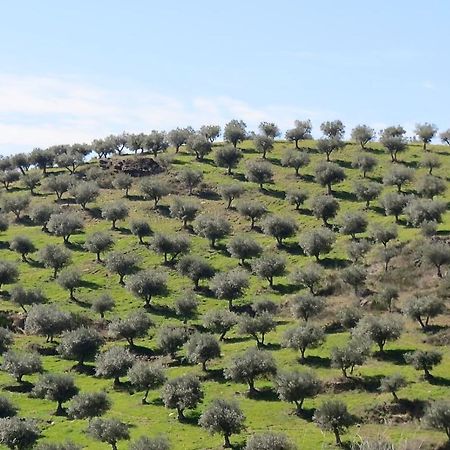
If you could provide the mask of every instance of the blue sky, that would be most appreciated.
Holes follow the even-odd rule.
[[[75,2],[18,0],[2,3],[2,26],[0,30],[0,153],[8,153],[61,143],[71,143],[122,131],[144,131],[210,123],[222,124],[233,118],[244,119],[252,129],[262,120],[276,121],[284,131],[296,119],[311,118],[315,127],[313,133],[319,136],[318,126],[322,120],[342,119],[349,129],[357,123],[367,123],[378,129],[386,125],[400,123],[411,130],[416,122],[432,121],[442,129],[450,128],[450,98],[448,45],[450,41],[450,2],[445,0],[413,1],[402,0],[354,1],[250,0],[214,2],[210,1],[79,0]]]

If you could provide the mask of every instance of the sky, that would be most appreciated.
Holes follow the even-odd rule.
[[[314,136],[320,136],[319,126],[322,121],[341,119],[349,130],[358,123],[366,123],[378,130],[387,125],[401,124],[411,131],[418,122],[433,122],[442,130],[450,128],[450,60],[448,56],[450,4],[447,0],[340,0],[229,0],[225,1],[83,0],[64,2],[57,0],[1,0],[2,20],[0,31],[0,154],[7,154],[58,144],[85,142],[113,133],[128,132],[148,132],[154,129],[169,130],[178,126],[213,124],[223,125],[232,118],[243,119],[252,130],[262,121],[274,121],[285,131],[297,119],[312,119]]]

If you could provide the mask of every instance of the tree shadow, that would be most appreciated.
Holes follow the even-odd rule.
[[[273,285],[272,289],[280,294],[285,295],[287,295],[295,293],[298,289],[297,287],[291,284],[274,284],[274,287]]]
[[[428,380],[430,384],[438,386],[446,386],[446,387],[450,386],[450,379],[448,379],[441,377],[432,375]]]
[[[0,241],[0,250],[8,250],[10,249],[9,245],[10,245],[8,241]]]
[[[285,192],[283,191],[279,191],[274,189],[268,188],[263,188],[263,193],[272,197],[280,199],[284,199],[285,197]]]
[[[261,400],[271,402],[279,401],[279,398],[275,391],[274,391],[270,388],[262,388],[264,389],[259,389],[252,395],[251,396],[252,399],[257,400]]]
[[[102,212],[100,208],[98,207],[87,208],[86,210],[90,216],[91,217],[95,219],[101,219],[102,217]]]
[[[313,356],[309,355],[304,360],[300,360],[300,361],[303,365],[307,365],[312,367],[321,368],[330,368],[331,366],[331,359],[328,357]]]
[[[312,423],[314,415],[316,408],[303,408],[300,410],[295,412],[295,416],[296,415],[302,419],[307,421]]]
[[[358,200],[355,194],[351,192],[343,191],[333,191],[333,196],[338,199],[343,200],[354,202],[357,202]]]
[[[377,359],[383,361],[390,362],[397,365],[407,365],[404,358],[405,353],[413,351],[413,349],[387,349],[382,353],[378,351],[375,355]]]
[[[32,390],[34,386],[31,382],[26,381],[22,381],[21,383],[13,385],[8,385],[1,388],[8,392],[17,393],[30,393]]]
[[[226,383],[229,381],[225,378],[224,374],[223,369],[210,369],[203,373],[203,374],[200,378],[201,380],[206,381],[213,381],[221,383]]]
[[[339,269],[347,267],[349,265],[349,261],[347,259],[341,258],[331,258],[327,257],[322,259],[319,262],[319,264],[326,268],[331,269]]]
[[[300,245],[296,242],[288,242],[290,243],[285,243],[280,247],[278,248],[283,249],[287,252],[292,255],[305,256],[305,254],[303,250]]]
[[[155,351],[147,347],[134,344],[136,345],[130,346],[130,352],[138,356],[145,357],[149,358],[155,356]]]
[[[171,217],[170,212],[170,207],[167,205],[159,205],[156,207],[157,213],[164,217]]]
[[[87,288],[92,290],[96,290],[102,287],[104,287],[95,282],[85,280],[81,280],[80,285],[80,287]]]
[[[341,167],[348,169],[352,169],[352,165],[350,161],[343,160],[339,159],[336,159],[335,162]]]
[[[84,364],[80,365],[81,364],[76,364],[72,366],[70,370],[79,374],[85,374],[83,375],[93,376],[95,373],[95,366],[91,365]]]
[[[116,227],[114,231],[116,231],[120,233],[121,234],[126,235],[130,235],[132,234],[130,229],[123,227]]]
[[[216,201],[221,199],[221,196],[215,191],[210,188],[202,188],[198,194],[198,196],[199,198],[207,200]]]
[[[145,198],[141,195],[133,195],[129,194],[128,197],[129,200],[132,201],[143,201],[144,199]]]
[[[178,318],[176,311],[167,305],[151,303],[149,308],[147,309],[153,314],[159,316],[174,318]]]
[[[265,350],[272,351],[276,351],[281,349],[282,348],[280,344],[278,343],[266,343],[263,345],[261,345],[261,348]]]

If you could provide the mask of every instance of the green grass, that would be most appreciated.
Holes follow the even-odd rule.
[[[246,189],[244,198],[258,199],[265,203],[270,211],[296,218],[300,232],[321,225],[313,216],[299,213],[284,200],[285,191],[297,186],[308,190],[311,197],[325,189],[313,182],[314,165],[325,157],[311,151],[311,164],[301,171],[301,178],[294,177],[294,170],[281,167],[280,160],[283,150],[291,146],[281,141],[268,156],[275,173],[275,182],[262,192],[252,183],[244,181],[246,160],[258,157],[249,141],[243,144],[244,159],[231,177],[209,159],[199,162],[183,151],[176,155],[169,173],[162,176],[171,180],[178,170],[189,165],[203,171],[205,183],[215,191],[220,184],[241,181]],[[163,408],[157,390],[149,395],[150,405],[140,405],[141,394],[113,390],[112,381],[73,373],[80,391],[106,390],[114,403],[107,416],[116,417],[130,424],[131,436],[168,434],[174,449],[219,449],[223,438],[209,435],[195,424],[178,422],[173,411]],[[293,414],[293,406],[277,400],[274,394],[258,399],[248,399],[245,385],[208,379],[204,381],[205,400],[195,411],[187,413],[196,418],[213,398],[237,398],[246,416],[246,429],[241,435],[232,437],[232,442],[242,444],[247,436],[255,432],[271,430],[285,432],[303,449],[310,450],[333,445],[331,433],[322,433],[316,425]],[[133,297],[104,266],[95,262],[93,255],[82,250],[85,234],[99,230],[109,230],[110,224],[106,221],[92,218],[90,214],[73,205],[85,218],[85,231],[70,238],[73,245],[73,265],[81,269],[86,285],[75,292],[77,299],[88,303],[103,292],[109,293],[116,301],[116,310],[107,318],[124,314],[143,305],[143,301]],[[12,392],[8,387],[16,384],[7,374],[0,373],[1,391],[18,406],[20,416],[36,418],[43,430],[42,441],[63,441],[69,438],[89,449],[105,449],[109,446],[93,441],[85,432],[88,422],[53,416],[55,405],[48,401],[30,398],[27,393]],[[16,254],[7,249],[7,242],[15,235],[24,234],[30,237],[38,249],[49,243],[61,243],[62,239],[45,234],[38,227],[13,223],[7,232],[0,234],[0,258],[17,261],[20,271],[20,282],[28,287],[40,287],[51,302],[63,308],[85,314],[96,320],[89,309],[69,300],[69,295],[51,277],[51,270],[21,262]],[[355,369],[358,376],[373,377],[399,372],[410,382],[399,394],[402,398],[428,400],[448,397],[449,386],[427,383],[412,367],[372,357],[362,368]],[[345,438],[385,435],[396,441],[407,439],[444,442],[444,435],[424,428],[415,421],[402,424],[388,424],[361,423],[351,428]],[[440,282],[431,269],[414,267],[411,262],[399,258],[388,276],[398,281],[401,291],[401,301],[419,291],[433,292]],[[353,182],[361,177],[359,171],[351,168],[351,162],[360,150],[354,145],[347,145],[344,150],[332,155],[332,160],[344,166],[347,179],[334,187],[342,212],[363,209],[364,204],[353,199],[351,195]],[[170,196],[163,199],[159,210],[152,210],[152,203],[141,200],[126,200],[130,210],[130,218],[146,218],[155,232],[179,232],[182,224],[164,213],[170,203]],[[311,410],[331,395],[346,402],[351,412],[358,416],[369,406],[391,401],[389,395],[372,392],[352,390],[336,394],[325,393],[312,400],[305,400],[305,408]],[[279,348],[284,330],[296,323],[285,313],[276,331],[266,337],[279,368],[285,369],[302,368],[295,351]],[[269,296],[281,304],[288,301],[288,277],[276,277],[274,290],[268,289],[266,282],[253,275],[244,298],[234,303],[248,303],[258,296]],[[113,231],[115,250],[123,249],[139,255],[141,268],[161,266],[162,257],[138,243],[136,238],[125,231]],[[238,261],[226,255],[223,248],[229,238],[221,240],[219,250],[211,250],[206,239],[191,235],[192,253],[205,256],[219,272],[238,266]],[[224,200],[201,200],[203,211],[223,213],[233,225],[233,234],[248,233],[249,224],[234,210],[225,210]],[[424,336],[415,324],[408,321],[406,330],[399,341],[387,344],[387,350],[409,350],[431,347],[424,343]],[[191,286],[191,281],[181,276],[172,268],[164,268],[169,276],[169,292],[167,297],[154,299],[156,305],[172,305],[175,298]],[[312,260],[296,252],[277,248],[274,239],[256,232],[249,233],[269,251],[281,252],[287,257],[289,271]],[[255,344],[252,339],[227,340],[222,346],[222,358],[211,363],[210,369],[222,369],[233,356]],[[349,289],[328,298],[328,308],[317,320],[323,324],[330,323],[341,306],[355,300]],[[308,355],[329,358],[331,348],[346,341],[348,333],[331,333],[320,348],[308,351]],[[178,322],[176,318],[159,315],[149,311],[157,327],[151,329],[148,338],[139,340],[136,344],[153,349],[157,348],[154,337],[161,323]],[[372,151],[379,161],[379,166],[369,177],[379,181],[391,165],[389,156],[376,144],[371,144]],[[375,291],[384,279],[374,251],[366,258],[371,275],[368,284]],[[333,263],[346,258],[345,247],[349,237],[338,236],[337,244],[327,258],[330,263],[328,274],[334,272]],[[44,356],[45,371],[70,371],[73,362],[63,360],[56,356]],[[450,170],[450,153],[445,146],[432,146],[431,151],[439,154],[443,166],[433,172],[445,178]],[[423,154],[420,144],[414,144],[398,159],[412,166],[417,166]],[[433,372],[437,377],[450,378],[450,349],[442,347],[444,361]],[[100,198],[88,209],[100,208],[104,203],[120,198],[123,193],[113,190],[102,190]],[[394,219],[383,215],[375,200],[367,214],[371,222],[392,223]],[[203,377],[199,366],[171,366],[166,369],[169,377],[187,373],[195,373]],[[227,302],[200,295],[200,313],[217,306],[227,308]],[[26,348],[33,343],[43,344],[44,338],[17,334],[15,347]],[[399,229],[399,240],[406,242],[420,237],[420,230],[401,225]],[[339,370],[326,367],[312,367],[324,381],[340,377]],[[19,309],[10,303],[5,295],[0,304],[1,311],[20,313]],[[32,202],[54,201],[54,195],[39,190]],[[450,216],[448,210],[438,230],[445,236],[450,230]],[[257,381],[257,387],[271,389],[272,381]],[[287,240],[287,248],[295,248],[298,238]],[[130,196],[139,196],[137,181],[130,192]],[[449,316],[442,316],[436,323],[447,325]],[[179,194],[185,194],[175,182],[174,189]],[[127,221],[116,224],[125,229],[129,226]],[[418,168],[416,178],[427,172]],[[445,200],[450,202],[450,192],[446,192]],[[304,143],[314,149],[313,141]],[[120,443],[118,448],[126,448],[126,443]],[[11,286],[4,286],[2,291],[8,291]],[[200,317],[191,323],[201,323]],[[37,377],[27,377],[32,383]],[[231,338],[239,336],[233,331]],[[20,184],[13,190],[21,190]]]

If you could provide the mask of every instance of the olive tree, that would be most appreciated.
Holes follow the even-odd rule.
[[[244,315],[240,318],[239,323],[239,332],[245,335],[249,335],[255,339],[258,348],[265,346],[265,335],[271,331],[275,330],[277,323],[273,318],[271,313],[267,312],[263,312],[258,314],[253,317],[249,315]]]
[[[177,181],[181,183],[184,187],[188,189],[189,196],[193,194],[193,189],[200,185],[203,179],[203,174],[201,171],[188,167],[178,172],[177,177]]]
[[[203,371],[207,371],[207,362],[212,359],[219,358],[220,356],[220,346],[218,341],[212,334],[204,333],[199,333],[197,332],[190,337],[186,344],[186,352],[188,360],[192,363],[201,364]]]
[[[269,215],[264,219],[262,226],[264,233],[271,236],[275,238],[279,247],[283,246],[284,239],[294,236],[298,228],[297,224],[292,218],[288,217],[281,216],[275,215]]]
[[[227,250],[230,254],[232,256],[239,259],[242,265],[244,265],[246,260],[260,256],[262,252],[262,248],[260,244],[250,237],[245,235],[238,235],[231,239],[227,245]]]
[[[170,444],[168,440],[165,436],[160,436],[152,437],[142,436],[131,443],[128,450],[170,450],[171,448]]]
[[[41,248],[38,254],[39,260],[43,263],[45,267],[53,269],[53,278],[57,279],[56,278],[60,270],[71,262],[71,252],[64,247],[60,245],[54,244],[47,244],[45,247]]]
[[[255,434],[250,437],[247,442],[244,450],[296,450],[297,448],[288,438],[285,434],[282,433],[264,432],[263,433]]]
[[[201,384],[198,378],[192,375],[185,375],[167,381],[162,388],[162,399],[166,408],[177,410],[178,418],[179,422],[185,419],[184,413],[186,409],[194,409],[203,398],[203,392]]]
[[[72,195],[74,198],[76,203],[80,205],[84,211],[86,209],[87,203],[95,201],[99,194],[99,189],[97,183],[90,181],[82,181],[72,186],[70,190]]]
[[[97,392],[79,393],[73,397],[70,404],[67,409],[68,416],[72,419],[91,419],[105,414],[111,407],[111,402],[106,393],[101,391]]]
[[[437,200],[413,198],[408,201],[408,202],[403,211],[409,224],[415,227],[421,226],[424,222],[433,222],[440,223],[442,220],[442,216],[446,209],[446,202]]]
[[[370,202],[378,198],[380,194],[383,186],[379,183],[368,181],[370,182],[356,182],[354,185],[354,192],[358,200],[366,202],[366,209],[370,208]]]
[[[158,131],[153,129],[149,134],[145,136],[143,143],[144,149],[152,153],[155,159],[158,155],[158,154],[164,152],[168,148],[169,144],[167,137],[165,132]]]
[[[342,446],[341,435],[349,426],[353,424],[353,419],[346,406],[341,400],[325,400],[315,412],[313,419],[318,426],[323,430],[333,432],[335,437],[336,445]]]
[[[229,305],[229,310],[231,311],[233,307],[233,300],[242,297],[244,290],[249,286],[249,278],[247,273],[241,269],[236,268],[225,272],[220,272],[215,275],[211,281],[210,286],[211,289],[217,298],[227,300]]]
[[[296,371],[283,371],[277,375],[275,382],[275,387],[278,397],[283,401],[295,404],[297,414],[301,413],[304,401],[307,398],[313,398],[321,391],[322,385],[321,381],[311,372],[307,371],[302,372]]]
[[[135,219],[130,222],[130,229],[133,235],[137,236],[140,244],[145,244],[143,240],[143,238],[151,235],[152,231],[150,226],[148,222],[144,219]]]
[[[64,289],[68,290],[70,294],[70,300],[76,300],[74,293],[76,288],[80,287],[82,284],[81,272],[76,268],[70,268],[70,267],[63,270],[59,275],[57,279],[58,284]]]
[[[200,127],[199,132],[201,134],[212,143],[220,136],[221,132],[221,127],[218,125],[204,125]]]
[[[167,290],[167,275],[158,269],[147,269],[142,271],[141,271],[131,277],[127,283],[127,287],[135,296],[145,300],[145,307],[150,307],[152,298],[159,295],[164,295]]]
[[[54,415],[60,415],[64,414],[63,403],[68,401],[78,393],[78,389],[75,384],[73,379],[70,375],[55,373],[46,373],[41,376],[36,383],[32,391],[32,396],[39,398],[45,398],[45,399],[57,402],[57,408]]]
[[[144,392],[144,396],[142,399],[142,404],[147,404],[147,400],[149,391],[160,387],[166,382],[166,376],[161,366],[155,363],[150,363],[146,361],[136,361],[128,371],[128,377],[132,386],[136,389]]]
[[[0,181],[4,186],[6,191],[9,191],[12,184],[20,180],[20,173],[14,170],[7,170],[0,173]]]
[[[36,194],[34,190],[39,186],[41,180],[41,176],[39,173],[35,172],[29,172],[22,176],[21,180],[25,187],[29,189],[31,195],[32,195]]]
[[[120,385],[120,378],[126,375],[128,370],[132,367],[135,359],[131,353],[127,349],[118,346],[114,346],[103,352],[98,354],[95,361],[96,363],[96,376],[107,378],[114,378],[114,386]]]
[[[91,233],[87,236],[84,244],[84,248],[88,251],[96,255],[96,262],[102,262],[101,256],[101,252],[102,253],[108,250],[113,246],[114,242],[113,238],[107,233],[99,231]]]
[[[433,199],[435,196],[444,194],[447,188],[446,182],[441,178],[428,174],[421,178],[418,183],[416,188],[419,195],[426,198]]]
[[[217,240],[225,237],[230,234],[231,230],[231,226],[228,220],[222,216],[216,215],[202,214],[195,219],[193,226],[194,226],[194,230],[199,236],[207,238],[210,242],[210,246],[214,248]]]
[[[127,218],[129,213],[129,208],[125,204],[120,201],[109,203],[103,206],[101,213],[103,218],[111,222],[111,229],[116,231],[116,222],[119,220],[123,220]]]
[[[54,236],[63,237],[64,244],[68,244],[70,238],[73,234],[82,230],[84,225],[83,220],[79,215],[73,212],[67,211],[52,214],[49,219],[47,226],[50,233],[56,235]]]
[[[175,149],[176,153],[178,153],[181,146],[186,145],[189,139],[193,133],[193,130],[189,127],[185,128],[181,128],[177,127],[177,128],[172,130],[167,134],[167,138],[169,142]]]
[[[381,205],[385,211],[385,215],[394,215],[397,224],[399,220],[399,216],[403,213],[403,211],[408,202],[408,197],[404,195],[392,192],[391,192],[384,195],[380,200]]]
[[[121,440],[129,440],[129,434],[128,425],[113,418],[104,419],[99,417],[94,417],[89,422],[87,432],[96,440],[107,443],[111,446],[112,450],[117,450],[117,442]]]
[[[2,210],[6,213],[13,213],[15,217],[16,221],[20,221],[22,217],[22,213],[27,209],[30,203],[30,199],[29,195],[23,194],[18,193],[18,194],[14,193],[7,196],[3,197],[2,206]]]
[[[63,358],[77,361],[77,367],[79,368],[84,366],[85,361],[89,361],[93,360],[103,342],[103,338],[101,336],[95,329],[82,326],[74,330],[64,332],[57,350],[58,352]]]
[[[361,146],[361,149],[365,149],[367,144],[371,141],[375,139],[375,130],[367,125],[357,125],[352,129],[351,134],[351,139],[356,142]]]
[[[450,441],[450,405],[448,401],[441,400],[439,401],[435,401],[426,409],[425,414],[423,419],[426,424],[432,428],[437,430],[442,431],[446,434],[448,440]]]
[[[153,324],[150,318],[142,311],[135,311],[122,318],[116,318],[111,321],[108,328],[108,331],[111,337],[115,339],[126,339],[132,349],[135,345],[134,340],[138,338],[145,337],[147,334],[149,329]]]
[[[19,272],[18,268],[16,264],[10,261],[0,261],[0,289],[7,284],[11,284],[16,282],[19,276]]]
[[[247,135],[246,129],[247,125],[241,120],[233,119],[225,125],[223,135],[225,141],[231,143],[235,148],[238,143],[246,139]]]
[[[0,443],[12,450],[16,449],[19,450],[25,450],[32,447],[40,437],[41,433],[34,420],[18,418],[19,417],[0,418]]]
[[[144,178],[141,182],[139,186],[140,190],[143,194],[145,199],[153,200],[155,209],[158,205],[159,201],[165,196],[169,194],[171,190],[168,184],[164,181],[160,179],[150,178]]]
[[[331,350],[331,366],[340,369],[344,378],[349,378],[349,370],[351,375],[357,365],[362,366],[367,359],[370,347],[365,339],[360,340],[351,338],[350,341],[343,346],[339,347],[333,347]]]
[[[133,273],[136,269],[137,263],[137,259],[134,254],[130,254],[120,251],[116,251],[114,252],[110,252],[107,256],[106,262],[106,266],[108,270],[119,275],[119,284],[124,284],[124,277]]]
[[[51,204],[47,203],[43,203],[41,204],[37,204],[32,207],[29,214],[30,218],[34,224],[42,226],[42,231],[48,232],[47,225],[49,220],[51,216],[55,211],[55,207]]]
[[[258,392],[254,385],[257,378],[267,378],[275,375],[277,370],[275,361],[273,357],[269,352],[252,348],[248,348],[245,352],[235,356],[224,370],[225,377],[235,382],[242,382],[247,383],[249,390],[248,392],[250,396],[255,396]]]
[[[286,262],[285,258],[279,255],[275,254],[266,254],[252,261],[251,266],[253,272],[260,277],[267,280],[271,289],[274,285],[274,277],[284,275],[286,268]]]
[[[115,306],[115,302],[111,297],[109,294],[103,294],[98,297],[94,299],[92,303],[91,308],[95,313],[99,314],[101,319],[104,319],[105,313],[113,310]]]
[[[157,233],[154,237],[151,246],[155,252],[164,256],[164,262],[166,265],[169,261],[168,257],[170,254],[170,262],[174,262],[176,258],[180,255],[188,253],[190,249],[190,241],[188,237],[182,234],[176,234],[172,235],[161,233]]]
[[[123,172],[119,172],[113,179],[112,182],[113,187],[116,189],[125,191],[125,197],[128,198],[129,196],[129,190],[132,186],[133,185],[133,181],[132,176],[128,174]]]
[[[323,329],[316,325],[308,323],[304,325],[296,326],[287,330],[284,335],[283,340],[283,346],[289,348],[300,351],[301,359],[302,363],[306,361],[305,355],[307,348],[318,348],[324,341],[324,333]]]
[[[309,157],[308,153],[301,151],[289,149],[283,153],[281,160],[281,165],[284,167],[289,167],[295,169],[295,174],[298,178],[300,169],[308,165],[310,161],[310,157]]]
[[[214,156],[215,164],[219,167],[223,167],[227,169],[227,174],[232,176],[232,169],[237,167],[239,162],[242,157],[242,152],[234,146],[223,146],[225,147],[220,147],[215,151]]]
[[[19,235],[12,238],[10,245],[10,249],[20,254],[23,262],[28,262],[27,255],[36,251],[36,248],[31,240],[28,236]]]
[[[321,229],[320,227],[304,233],[300,237],[300,245],[304,252],[309,256],[314,256],[317,262],[320,261],[320,255],[326,253],[330,252],[335,241],[335,235],[332,231],[327,228],[322,227]]]
[[[433,242],[431,243],[426,243],[423,248],[422,253],[424,262],[435,267],[437,271],[437,275],[440,279],[443,277],[442,268],[450,264],[450,248],[448,244],[444,242]]]
[[[290,275],[290,280],[293,285],[302,287],[304,286],[308,288],[311,294],[316,295],[317,293],[317,289],[324,277],[324,271],[322,267],[317,263],[313,262],[306,265],[301,268],[296,268]]]
[[[218,433],[223,435],[224,439],[223,448],[231,448],[230,436],[236,433],[240,433],[244,427],[245,416],[239,406],[236,402],[222,399],[214,399],[200,417],[199,421],[199,425],[211,433]]]
[[[1,366],[1,370],[11,375],[19,383],[23,383],[23,376],[30,375],[37,373],[42,373],[43,367],[40,355],[34,352],[18,352],[10,350],[3,355],[3,361]]]
[[[433,169],[441,168],[442,164],[442,163],[438,156],[433,154],[429,153],[425,154],[420,162],[421,167],[428,169],[429,176],[433,174]]]
[[[423,330],[426,330],[430,324],[430,320],[445,312],[446,309],[445,304],[440,298],[432,296],[426,296],[422,297],[414,297],[407,302],[403,310],[406,315],[412,319],[418,322]]]
[[[25,333],[39,335],[46,337],[46,342],[53,342],[54,337],[71,328],[73,320],[70,314],[62,311],[53,305],[33,305],[29,311],[25,323]]]
[[[318,219],[322,219],[324,226],[328,227],[329,225],[328,220],[335,217],[339,209],[339,202],[333,197],[329,195],[320,195],[320,194],[311,199],[310,205],[313,215]]]
[[[195,289],[198,289],[200,280],[212,278],[214,274],[214,269],[208,261],[202,257],[194,255],[187,255],[182,257],[178,263],[177,268],[181,275],[187,276],[189,278],[194,282]]]
[[[220,335],[219,340],[221,341],[225,339],[226,333],[230,331],[238,322],[238,318],[234,313],[227,310],[219,309],[214,309],[206,312],[203,316],[202,322],[204,327],[211,332],[216,333]]]
[[[196,316],[198,311],[198,302],[195,295],[193,291],[185,291],[182,295],[175,300],[174,307],[177,314],[182,320],[185,325],[187,323],[188,319],[192,318]]]
[[[55,157],[54,153],[50,149],[46,149],[34,148],[30,154],[29,158],[31,163],[36,167],[42,170],[42,175],[47,177],[47,169],[53,166]]]
[[[398,162],[398,154],[406,150],[407,144],[405,139],[403,135],[392,135],[386,134],[386,130],[383,131],[380,141],[382,145],[386,148],[389,153],[391,157],[391,162]]]
[[[308,198],[308,192],[302,189],[294,189],[286,192],[286,196],[285,197],[288,202],[293,205],[295,205],[295,210],[300,210],[300,208]]]
[[[359,169],[363,174],[363,178],[366,178],[366,176],[368,172],[372,172],[374,170],[378,163],[377,159],[369,155],[363,154],[359,154],[356,158],[352,163],[352,167],[355,168]]]
[[[47,178],[45,184],[46,189],[50,191],[55,193],[58,201],[62,200],[62,196],[69,191],[73,183],[73,179],[70,175],[65,174],[61,175],[53,175]]]
[[[266,160],[266,157],[267,153],[272,151],[274,146],[274,141],[272,137],[267,136],[263,134],[257,134],[259,135],[255,135],[253,140],[255,147],[256,151],[262,154],[262,158]]]
[[[388,376],[383,377],[380,384],[380,391],[383,392],[392,394],[394,401],[398,402],[399,400],[397,395],[397,391],[406,386],[407,384],[406,380],[403,375],[396,373],[395,374]]]
[[[431,143],[432,139],[436,136],[438,129],[436,125],[429,123],[426,122],[422,124],[416,124],[415,129],[414,131],[417,137],[422,141],[423,145],[423,150],[427,151],[427,144]]]
[[[434,350],[415,350],[417,351],[406,353],[404,356],[405,362],[409,364],[417,370],[424,370],[424,376],[427,380],[432,378],[431,370],[437,365],[441,363],[442,359],[442,353]]]
[[[171,217],[181,220],[183,224],[183,228],[188,228],[188,222],[192,222],[198,214],[200,207],[198,203],[193,201],[190,199],[185,199],[180,197],[176,197],[172,199],[172,203],[170,206],[170,213]]]
[[[344,171],[340,166],[335,163],[329,162],[321,162],[315,166],[315,180],[322,186],[327,187],[327,193],[331,196],[333,194],[332,185],[338,183],[342,182],[346,177]]]
[[[250,230],[253,230],[255,227],[255,222],[266,214],[267,210],[266,206],[258,201],[252,200],[249,200],[241,202],[237,205],[237,209],[240,215],[250,219],[251,223]]]
[[[325,309],[326,303],[324,298],[316,296],[311,293],[306,293],[306,294],[294,296],[291,301],[291,310],[294,317],[298,319],[303,319],[306,323],[311,318],[318,315]]]
[[[157,338],[158,347],[164,355],[169,355],[173,359],[175,359],[177,351],[184,345],[188,337],[185,327],[182,327],[170,325],[165,325],[160,328]]]
[[[201,134],[192,134],[187,141],[187,145],[191,152],[195,154],[197,160],[202,161],[204,160],[205,156],[209,154],[212,150],[212,143]]]
[[[251,160],[246,164],[247,171],[246,176],[249,182],[253,182],[259,185],[260,190],[263,190],[264,183],[265,184],[273,182],[273,171],[269,162],[258,160]]]
[[[244,188],[239,184],[232,184],[230,185],[223,185],[219,187],[219,192],[223,200],[225,200],[227,204],[227,209],[230,209],[233,201],[234,200],[240,197],[244,192]]]
[[[43,303],[47,300],[40,289],[36,288],[25,289],[22,285],[15,285],[12,289],[10,295],[10,301],[15,304],[21,307],[24,312],[27,313],[25,306],[28,306]]]
[[[306,120],[302,121],[296,119],[294,123],[294,128],[290,129],[286,131],[285,136],[286,140],[296,143],[295,144],[296,149],[299,149],[299,141],[310,139],[312,139],[311,130],[312,132],[312,124],[310,120]]]
[[[317,141],[317,148],[318,152],[326,155],[326,161],[330,163],[330,157],[333,151],[342,149],[346,145],[341,139],[337,138],[323,138],[318,140]]]

